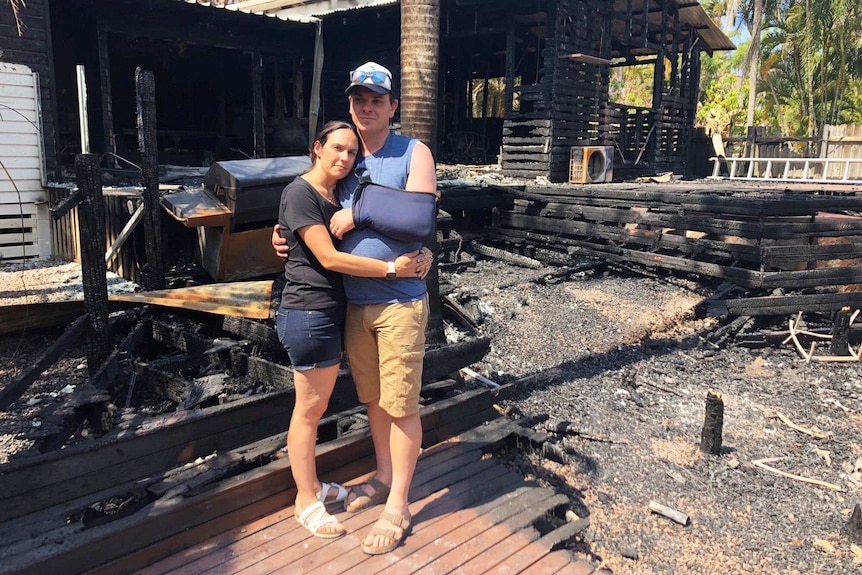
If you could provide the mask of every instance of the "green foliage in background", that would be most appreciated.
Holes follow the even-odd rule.
[[[753,124],[794,137],[816,136],[824,124],[862,124],[862,3],[857,0],[706,0],[701,3],[717,22],[722,22],[728,35],[739,45],[736,53],[720,53],[704,58],[698,122],[707,128],[727,135],[729,127],[734,125],[734,135],[744,134],[749,96],[749,74],[751,65],[755,66],[756,83]],[[759,42],[751,38],[753,14],[758,3],[763,14]],[[751,53],[756,48],[757,58]]]

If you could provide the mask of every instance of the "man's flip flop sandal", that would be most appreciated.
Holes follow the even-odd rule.
[[[387,539],[391,539],[393,541],[387,545],[380,547],[371,546],[367,545],[363,542],[360,549],[365,553],[371,555],[378,555],[387,553],[392,551],[400,545],[404,539],[409,534],[411,527],[411,518],[383,511],[378,521],[369,532],[368,536],[382,536]],[[392,527],[385,527],[379,526],[380,521],[389,523]]]

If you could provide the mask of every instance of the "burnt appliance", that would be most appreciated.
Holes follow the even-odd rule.
[[[277,221],[281,193],[285,186],[310,167],[310,159],[306,156],[282,157],[214,162],[205,175],[202,189],[183,190],[163,196],[161,200],[164,207],[173,217],[188,227],[198,228],[199,257],[204,268],[215,281],[234,281],[280,272],[283,268],[283,262],[272,249],[270,241],[273,226]]]
[[[596,183],[611,182],[613,178],[613,146],[575,146],[570,149],[569,183]]]

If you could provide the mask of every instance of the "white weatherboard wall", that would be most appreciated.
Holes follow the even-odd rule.
[[[38,76],[27,66],[0,62],[0,264],[30,258],[51,256],[51,251],[44,160],[41,126],[41,111]]]

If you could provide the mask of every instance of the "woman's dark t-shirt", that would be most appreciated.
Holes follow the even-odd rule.
[[[282,236],[288,240],[289,256],[285,264],[285,275],[287,282],[282,292],[281,307],[287,309],[320,310],[346,306],[346,300],[341,275],[337,272],[326,270],[295,231],[303,227],[316,224],[324,225],[328,231],[331,218],[341,208],[327,201],[304,179],[298,177],[283,190],[280,203],[279,222]]]

